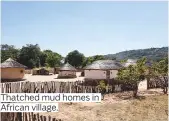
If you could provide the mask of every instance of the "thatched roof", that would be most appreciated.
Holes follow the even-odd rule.
[[[71,65],[68,63],[65,64],[58,70],[63,71],[76,71],[76,68],[75,68]]]
[[[27,67],[17,62],[10,58],[8,59],[2,63],[1,62],[1,66],[0,67],[3,68],[27,68]]]
[[[127,62],[126,61],[123,65],[124,67],[128,67],[130,65],[136,65],[137,64],[137,60],[135,59],[128,59]],[[145,64],[145,65],[150,67],[151,65],[152,67],[152,62],[148,60],[147,60]]]
[[[136,59],[128,59],[123,65],[124,67],[128,67],[130,65],[136,65],[137,61]]]
[[[84,68],[86,70],[91,70],[89,69],[94,70],[96,70],[94,69],[99,70],[117,70],[123,67],[120,63],[114,60],[99,60],[97,61],[96,61],[89,65]]]
[[[130,65],[136,65],[137,64],[137,60],[135,59],[128,59],[127,62],[126,61],[123,65],[124,67],[128,67]],[[147,60],[145,64],[147,66],[152,66],[152,62],[148,60]]]

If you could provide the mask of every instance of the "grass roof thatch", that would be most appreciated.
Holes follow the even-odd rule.
[[[130,65],[136,65],[138,60],[136,59],[129,59],[124,63],[123,64],[124,67],[128,67]],[[152,62],[150,60],[146,60],[146,61],[145,65],[150,67],[151,65],[152,67]]]
[[[112,60],[99,60],[97,61],[96,61],[89,65],[84,68],[84,69],[88,70],[92,69],[91,70],[93,69],[100,70],[112,70],[110,69],[115,70],[122,68],[123,67],[122,64],[121,65],[118,61]]]
[[[21,64],[16,61],[14,61],[14,60],[10,58],[8,59],[2,63],[1,62],[1,66],[0,67],[3,68],[27,68],[27,67]]]
[[[68,63],[64,64],[59,70],[64,71],[76,71],[76,68],[71,65]]]
[[[123,64],[124,67],[128,67],[130,65],[136,65],[137,61],[136,59],[129,59],[124,63]]]

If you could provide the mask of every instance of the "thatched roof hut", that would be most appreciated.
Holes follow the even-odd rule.
[[[76,77],[76,71],[77,71],[75,67],[74,67],[68,63],[67,63],[62,66],[61,67],[59,70],[59,73],[58,78],[63,78],[61,77],[65,78]]]
[[[136,59],[128,59],[123,65],[124,67],[128,67],[130,65],[136,65],[137,61]]]
[[[49,75],[49,70],[48,70],[44,68],[35,68],[37,69],[33,69],[32,74],[33,75]]]
[[[21,64],[16,61],[14,61],[14,60],[10,58],[8,59],[2,63],[1,62],[0,68],[1,66],[1,78],[4,79],[12,79],[10,80],[15,79],[15,80],[17,79],[19,80],[23,78],[25,73],[25,68],[27,68],[27,67]]]
[[[61,65],[60,71],[76,71],[76,68],[71,65],[68,63],[64,64],[62,67]]]
[[[120,62],[113,60],[99,60],[97,61],[96,61],[89,65],[84,68],[84,74],[86,79],[110,79],[115,78],[117,73],[119,69],[123,67],[122,63],[121,65]]]

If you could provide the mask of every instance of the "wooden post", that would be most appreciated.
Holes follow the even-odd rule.
[[[18,121],[22,121],[22,114],[23,113],[19,112],[17,114]]]
[[[48,116],[48,121],[51,121],[51,116]]]
[[[52,121],[56,121],[56,118],[53,118]]]
[[[40,117],[38,112],[37,115],[37,121],[40,121]]]
[[[46,119],[46,116],[43,116],[44,120],[44,121],[48,121]]]

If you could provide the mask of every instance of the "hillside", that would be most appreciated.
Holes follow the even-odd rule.
[[[160,60],[160,59],[168,56],[168,47],[164,47],[160,48],[153,48],[143,49],[133,50],[125,51],[114,54],[112,54],[104,55],[105,58],[108,59],[116,58],[118,60],[131,59],[138,59],[142,57],[146,57],[148,59],[156,61]]]

